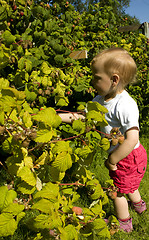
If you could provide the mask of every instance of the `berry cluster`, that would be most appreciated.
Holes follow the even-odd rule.
[[[112,127],[112,131],[111,129],[109,136],[108,134],[108,139],[112,140],[111,141],[111,144],[114,146],[118,144],[118,143],[121,144],[123,143],[125,138],[124,137],[120,131],[118,127],[114,127],[113,129]]]

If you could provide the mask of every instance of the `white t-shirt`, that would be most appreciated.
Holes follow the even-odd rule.
[[[92,100],[95,101],[96,101],[106,108],[107,108],[108,112],[108,113],[105,114],[105,118],[107,121],[109,125],[105,126],[106,127],[101,127],[101,131],[105,133],[109,134],[112,128],[114,127],[118,127],[122,134],[125,135],[125,132],[129,129],[133,127],[137,127],[139,130],[139,112],[137,104],[134,99],[130,96],[126,90],[125,89],[122,93],[118,94],[112,99],[109,101],[108,102],[104,101],[104,97],[98,95]],[[139,143],[135,146],[135,148],[138,147]]]

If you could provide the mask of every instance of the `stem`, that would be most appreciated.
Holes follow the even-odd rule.
[[[67,186],[71,185],[80,186],[84,186],[86,185],[76,182],[74,183],[59,183],[60,186]]]
[[[61,141],[66,141],[72,139],[77,138],[84,134],[83,132],[82,134],[81,134],[67,138],[63,139],[50,141],[50,143]]]
[[[100,131],[96,129],[93,129],[96,131],[106,136],[110,136],[110,134],[107,134]]]

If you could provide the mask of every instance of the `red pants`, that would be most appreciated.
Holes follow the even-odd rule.
[[[117,163],[117,168],[119,168],[115,171],[109,171],[109,176],[110,174],[111,179],[113,179],[115,185],[119,188],[119,192],[127,194],[130,193],[132,193],[139,188],[140,183],[143,177],[146,170],[147,164],[147,155],[146,151],[142,145],[140,143],[140,146],[132,151],[128,156]]]

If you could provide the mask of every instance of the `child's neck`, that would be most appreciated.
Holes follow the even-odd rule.
[[[124,90],[125,89],[120,89],[122,90],[119,90],[110,94],[105,96],[104,99],[106,102],[107,102],[113,99],[113,97],[114,99],[117,94],[121,94]]]

